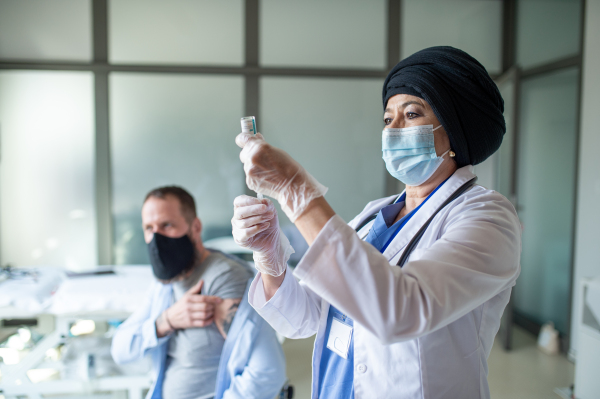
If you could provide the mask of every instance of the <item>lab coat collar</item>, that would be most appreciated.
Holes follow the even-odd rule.
[[[472,164],[459,169],[445,182],[443,186],[432,195],[404,226],[402,232],[395,237],[383,254],[387,259],[391,260],[399,257],[401,252],[412,238],[424,224],[448,198],[466,182],[475,177]]]
[[[404,226],[401,233],[397,235],[384,252],[384,256],[390,261],[400,256],[402,251],[411,239],[418,231],[421,227],[446,200],[458,189],[469,180],[475,177],[473,165],[468,165],[458,169],[427,201]],[[380,199],[372,202],[367,205],[362,213],[348,225],[355,228],[361,224],[366,219],[391,203],[405,193],[405,190],[400,194]],[[373,221],[366,225],[358,232],[361,239],[365,238],[373,224]]]

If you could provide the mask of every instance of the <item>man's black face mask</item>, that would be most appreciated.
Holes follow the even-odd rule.
[[[152,241],[148,245],[148,249],[150,260],[154,274],[159,280],[170,280],[191,267],[194,261],[194,247],[190,239],[187,234],[177,238],[167,237],[158,233],[154,233]]]

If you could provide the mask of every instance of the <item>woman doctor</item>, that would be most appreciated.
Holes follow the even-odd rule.
[[[382,135],[383,156],[388,172],[407,185],[402,194],[373,201],[347,225],[324,200],[325,189],[285,152],[268,144],[261,135],[240,134],[236,139],[250,189],[277,199],[287,214],[311,246],[293,273],[285,264],[293,250],[279,228],[277,216],[271,201],[242,195],[234,200],[233,233],[237,243],[253,250],[258,274],[249,291],[249,303],[279,332],[288,338],[304,338],[317,334],[313,356],[312,398],[489,398],[486,363],[503,313],[519,271],[521,227],[511,202],[498,193],[474,184],[473,166],[483,161],[499,148],[505,130],[502,96],[482,65],[466,53],[451,47],[436,47],[423,50],[401,61],[389,74],[383,86],[384,129]]]

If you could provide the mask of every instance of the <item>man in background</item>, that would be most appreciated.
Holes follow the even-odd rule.
[[[231,256],[205,248],[201,240],[202,224],[196,214],[195,201],[185,189],[174,186],[156,188],[147,194],[142,209],[142,225],[154,274],[157,279],[150,290],[145,304],[118,328],[113,339],[112,354],[117,364],[135,360],[148,354],[152,356],[155,381],[147,397],[170,399],[232,398],[273,398],[285,383],[285,359],[273,329],[248,305],[246,289],[254,271],[244,262]],[[238,339],[251,345],[234,345]]]

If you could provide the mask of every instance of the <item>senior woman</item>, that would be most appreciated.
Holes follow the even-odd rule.
[[[233,234],[239,244],[253,249],[258,274],[249,291],[249,302],[277,331],[290,338],[304,338],[317,334],[313,356],[312,398],[489,398],[486,363],[505,307],[520,269],[520,224],[512,204],[499,193],[474,184],[473,166],[483,161],[499,148],[505,129],[503,101],[497,88],[481,64],[463,51],[449,47],[436,47],[423,50],[403,60],[388,74],[383,87],[384,128],[382,136],[383,158],[389,173],[406,184],[406,190],[399,195],[373,201],[347,225],[322,197],[326,190],[285,152],[267,144],[262,136],[239,135],[236,140],[239,145],[249,188],[275,198],[311,246],[293,273],[285,264],[293,250],[280,229],[272,202],[243,195],[234,201]]]

